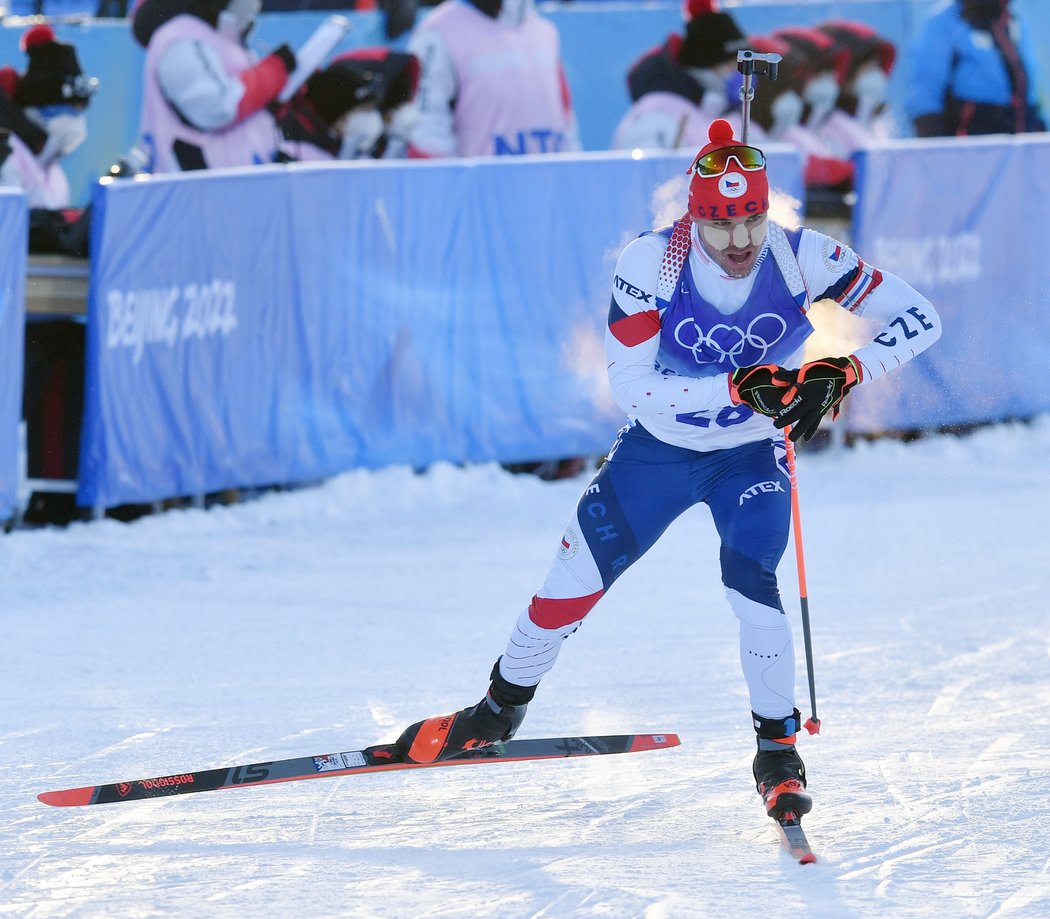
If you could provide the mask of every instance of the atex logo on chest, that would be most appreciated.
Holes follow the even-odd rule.
[[[715,323],[706,332],[693,317],[687,317],[674,326],[674,339],[677,344],[691,352],[697,364],[712,363],[727,363],[737,368],[764,363],[770,350],[784,337],[788,326],[784,318],[775,313],[763,313],[753,318],[745,329],[724,323]]]
[[[783,493],[784,489],[781,483],[777,481],[766,481],[757,483],[744,491],[740,496],[738,506],[743,505],[745,501],[762,493],[779,492]]]

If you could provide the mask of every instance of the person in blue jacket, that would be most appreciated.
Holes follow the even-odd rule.
[[[1047,130],[1039,105],[1037,77],[1032,39],[1028,29],[1007,0],[954,0],[925,21],[911,49],[911,73],[905,107],[919,137],[1033,132]]]

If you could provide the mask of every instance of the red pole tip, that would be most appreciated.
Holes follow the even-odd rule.
[[[821,719],[809,718],[804,724],[805,729],[812,735],[820,733]]]

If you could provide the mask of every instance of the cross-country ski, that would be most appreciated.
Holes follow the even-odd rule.
[[[513,740],[448,760],[424,764],[398,762],[392,746],[378,746],[360,750],[170,774],[163,776],[39,793],[37,797],[43,803],[55,806],[75,806],[114,803],[226,789],[237,789],[304,780],[443,766],[474,765],[547,760],[637,752],[675,747],[681,743],[675,734],[641,734]]]

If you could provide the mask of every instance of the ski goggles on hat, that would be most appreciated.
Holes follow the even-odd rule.
[[[766,160],[764,153],[756,147],[741,145],[719,148],[697,158],[689,171],[704,177],[715,177],[723,175],[728,169],[730,160],[736,160],[739,167],[746,171],[753,171],[765,168]]]

